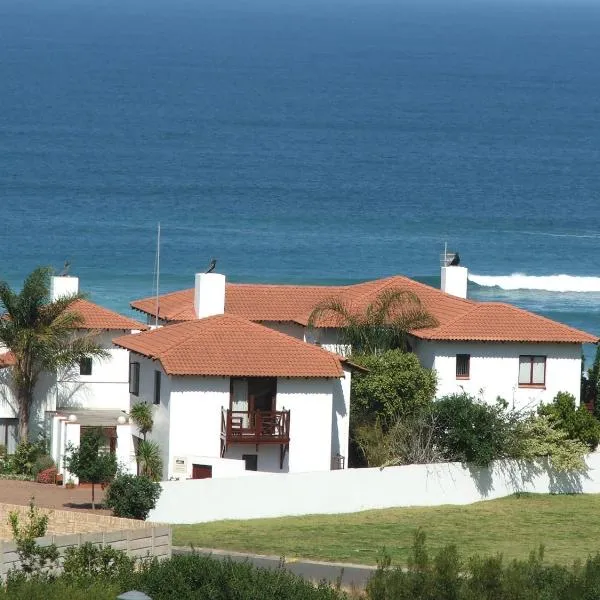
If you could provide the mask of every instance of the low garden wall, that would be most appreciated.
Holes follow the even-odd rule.
[[[39,545],[55,544],[62,555],[68,546],[79,546],[87,542],[103,546],[110,546],[116,549],[125,551],[131,557],[148,557],[167,558],[171,556],[172,540],[171,527],[167,525],[86,512],[65,511],[37,507],[37,511],[49,516],[47,536],[37,539]],[[19,567],[19,562],[9,523],[9,513],[17,511],[24,520],[29,510],[28,506],[5,504],[0,504],[0,579],[4,578],[11,569]]]
[[[134,529],[113,531],[103,531],[96,533],[80,533],[68,535],[50,535],[36,540],[40,546],[56,545],[62,556],[67,547],[79,546],[87,542],[103,546],[110,546],[115,549],[125,551],[129,556],[138,558],[155,557],[160,559],[169,558],[171,554],[172,543],[171,528],[167,526],[151,526],[139,527]],[[21,567],[15,543],[11,541],[0,541],[0,579],[4,579],[10,570]]]
[[[594,453],[587,456],[588,471],[584,474],[557,472],[546,465],[521,461],[496,461],[488,467],[481,468],[455,463],[445,463],[369,469],[352,469],[322,472],[258,475],[254,477],[210,479],[161,482],[162,492],[155,509],[149,514],[149,520],[172,524],[204,522],[226,519],[246,519],[313,514],[337,514],[384,508],[452,504],[464,504],[507,496],[519,492],[546,493],[600,493],[600,453]]]

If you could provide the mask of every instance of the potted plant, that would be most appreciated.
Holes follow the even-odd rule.
[[[75,487],[75,483],[73,479],[71,478],[69,478],[66,483],[65,486],[67,489],[74,489]]]

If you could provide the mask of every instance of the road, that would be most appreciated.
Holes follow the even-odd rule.
[[[285,561],[284,566],[287,570],[305,579],[316,582],[324,580],[334,584],[340,580],[341,586],[345,588],[354,587],[364,589],[368,580],[375,571],[375,567],[342,563],[334,563],[293,559]],[[281,558],[274,556],[257,555],[230,551],[201,548],[195,548],[194,551],[200,554],[209,555],[219,559],[229,558],[234,561],[242,562],[247,561],[260,568],[275,569],[280,568]],[[173,554],[184,554],[193,552],[190,548],[174,547]]]

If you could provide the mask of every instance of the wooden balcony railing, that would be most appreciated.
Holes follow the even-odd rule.
[[[274,443],[287,445],[289,441],[290,411],[258,411],[250,412],[223,410],[222,423],[222,436],[225,440],[227,445],[233,443],[250,443],[255,444]]]

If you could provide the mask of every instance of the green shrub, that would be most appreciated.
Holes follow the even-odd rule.
[[[40,455],[34,462],[32,466],[31,473],[32,477],[37,478],[38,474],[42,471],[55,467],[55,463],[52,457],[48,455]]]
[[[600,422],[589,412],[585,406],[576,407],[576,401],[574,396],[568,393],[563,392],[559,392],[556,396],[551,404],[540,406],[538,410],[539,414],[548,418],[552,425],[566,433],[569,439],[578,440],[586,444],[590,450],[595,450],[600,442]]]
[[[10,462],[9,471],[15,474],[33,476],[33,469],[36,462],[40,457],[48,454],[47,440],[41,439],[36,442],[22,441],[17,446],[14,454],[10,456]]]
[[[348,600],[345,594],[325,584],[316,586],[282,569],[274,570],[258,569],[247,563],[238,563],[228,560],[217,560],[210,557],[194,554],[179,556],[160,562],[156,560],[140,564],[139,568],[125,567],[119,572],[106,573],[86,571],[79,558],[86,560],[83,554],[75,561],[75,571],[54,577],[36,576],[28,580],[19,576],[11,575],[6,588],[0,587],[0,599],[21,600],[113,600],[121,593],[135,589],[142,591],[155,600]],[[93,564],[98,564],[96,558],[92,558]]]
[[[99,576],[103,578],[114,579],[127,574],[134,570],[135,564],[135,559],[129,557],[124,551],[116,550],[109,546],[99,547],[87,541],[79,547],[67,547],[65,554],[63,567],[66,578],[78,578],[94,576]]]
[[[435,443],[445,460],[465,462],[486,467],[492,460],[507,457],[512,441],[512,432],[514,428],[514,418],[506,412],[506,404],[500,400],[494,405],[485,404],[466,393],[445,396],[433,404],[433,412],[435,424]]]
[[[353,355],[351,360],[366,368],[369,372],[358,372],[352,376],[352,417],[355,421],[380,419],[383,425],[397,418],[420,411],[431,403],[435,395],[437,382],[434,372],[421,366],[418,359],[414,354],[395,350],[390,350],[380,354]]]
[[[544,563],[543,547],[531,554],[529,559],[505,562],[501,555],[486,557],[473,557],[463,561],[455,547],[449,546],[440,549],[433,558],[429,558],[423,532],[417,532],[412,556],[407,568],[390,568],[389,560],[382,562],[367,585],[367,599],[372,600],[575,600],[591,600],[598,597],[600,589],[600,554],[588,558],[585,563],[575,562],[571,568]]]
[[[155,506],[161,492],[161,487],[159,483],[155,482],[144,476],[138,476],[123,474],[117,476],[110,485],[107,490],[105,496],[105,505],[112,510],[114,515],[118,517],[137,519],[145,520],[150,512]]]

